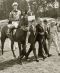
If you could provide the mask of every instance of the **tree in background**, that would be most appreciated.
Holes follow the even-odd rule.
[[[55,18],[59,15],[56,13],[60,13],[59,10],[59,8],[54,9],[56,8],[55,7],[54,3],[55,5],[55,0],[30,0],[29,3],[31,7],[31,8],[35,14],[37,18],[37,16],[44,17],[48,17],[46,16],[51,17],[55,17]],[[60,0],[59,1],[60,3]]]
[[[12,4],[14,1],[18,2],[19,6],[17,7],[22,11],[28,10],[28,5],[26,0],[3,0],[3,6],[2,11],[0,11],[1,12],[0,15],[1,15],[0,19],[5,19],[9,17],[9,14],[12,9]]]

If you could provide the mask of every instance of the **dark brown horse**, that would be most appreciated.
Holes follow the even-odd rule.
[[[16,57],[15,52],[14,54],[13,46],[15,41],[18,42],[19,52],[19,57],[21,61],[21,53],[22,55],[21,51],[21,43],[23,45],[22,48],[23,47],[25,54],[26,52],[26,41],[27,31],[20,28],[16,29],[16,33],[14,35],[7,35],[8,27],[6,26],[4,26],[1,31],[1,45],[2,55],[3,53],[4,45],[6,38],[10,38],[11,42],[11,49],[14,57]],[[10,33],[12,34],[12,32]]]
[[[19,60],[21,61],[22,56],[21,58],[22,54],[23,51],[24,55],[26,55],[26,41],[27,31],[26,27],[28,27],[28,20],[25,13],[24,15],[23,13],[23,19],[22,17],[20,21],[21,21],[19,24],[17,29],[12,29],[14,30],[12,31],[11,29],[12,32],[11,33],[10,35],[7,34],[8,28],[9,30],[8,26],[4,26],[1,31],[1,43],[2,55],[3,53],[4,43],[6,39],[6,38],[10,38],[11,42],[11,49],[14,57],[16,57],[16,56],[13,49],[14,44],[15,40],[18,44],[19,50]],[[13,34],[13,31],[15,30],[16,30],[15,34]],[[21,50],[21,43],[22,45],[23,50]]]

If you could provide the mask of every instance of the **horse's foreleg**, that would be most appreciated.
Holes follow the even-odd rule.
[[[14,57],[16,58],[16,56],[13,49],[14,44],[15,43],[11,41],[11,49]]]
[[[22,43],[18,42],[19,52],[19,63],[22,63],[21,59],[22,61],[21,54],[22,56],[21,48],[21,44]]]
[[[22,53],[22,59],[25,55],[26,57],[26,44],[23,44],[22,47],[23,48]]]

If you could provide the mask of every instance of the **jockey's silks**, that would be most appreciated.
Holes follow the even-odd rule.
[[[12,10],[10,13],[9,18],[10,21],[19,21],[20,20],[21,12],[20,10],[14,11],[16,10]]]

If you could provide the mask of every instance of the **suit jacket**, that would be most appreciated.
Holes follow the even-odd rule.
[[[34,43],[35,41],[35,36],[34,31],[32,25],[29,30],[30,32],[30,34],[28,40],[29,43]]]
[[[42,26],[39,25],[41,24],[37,24],[36,29],[36,41],[37,41],[41,40],[44,36],[44,30]]]

